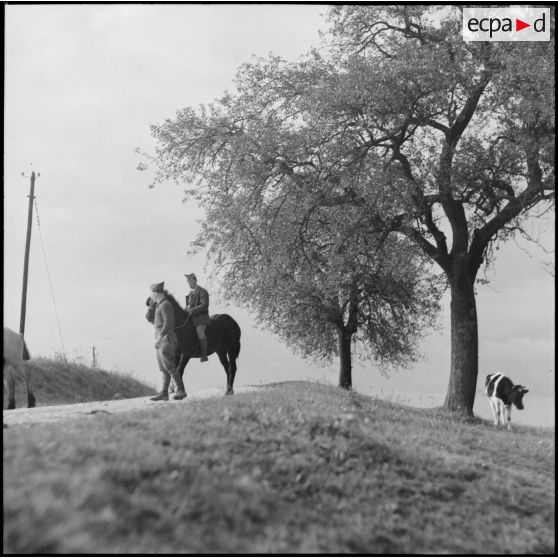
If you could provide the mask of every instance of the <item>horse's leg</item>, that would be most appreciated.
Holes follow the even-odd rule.
[[[183,386],[184,388],[184,384],[183,377],[185,368],[190,359],[191,358],[185,355],[186,354],[181,354],[178,365],[177,366],[177,371],[176,371],[178,376],[182,381]],[[175,382],[173,381],[173,383],[177,383]]]
[[[230,368],[226,350],[222,350],[217,353],[220,361],[222,365],[225,370],[227,377],[227,387],[225,395],[231,395],[234,393],[233,391],[231,379]]]
[[[229,352],[228,355],[228,359],[230,363],[229,367],[229,371],[230,391],[232,395],[233,391],[233,386],[237,369],[236,360],[235,356]]]
[[[191,358],[186,355],[182,353],[178,364],[178,374],[179,374],[181,378],[183,378],[184,370],[186,366],[190,359]]]

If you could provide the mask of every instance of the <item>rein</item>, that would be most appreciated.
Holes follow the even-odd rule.
[[[185,320],[181,325],[174,327],[173,326],[173,330],[177,330],[182,328],[183,327],[187,324],[189,319],[190,319],[190,314],[188,314]]]

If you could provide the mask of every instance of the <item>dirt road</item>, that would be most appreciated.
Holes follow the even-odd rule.
[[[181,401],[172,401],[172,393],[169,402],[154,402],[148,397],[81,403],[31,408],[21,408],[3,411],[3,423],[8,426],[55,422],[72,419],[77,417],[93,415],[98,413],[117,414],[154,406],[187,404],[191,401],[201,400],[213,397],[223,397],[223,389],[211,388],[188,393],[188,397]],[[236,394],[252,392],[262,388],[253,385],[235,388]]]

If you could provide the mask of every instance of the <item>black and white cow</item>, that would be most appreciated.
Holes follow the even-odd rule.
[[[502,425],[505,426],[505,417],[507,414],[507,428],[511,429],[511,410],[512,402],[519,410],[523,410],[523,397],[529,390],[520,385],[514,385],[512,381],[501,373],[496,373],[487,375],[485,385],[486,391],[492,410],[494,418],[494,425],[498,427],[500,415],[502,421]]]

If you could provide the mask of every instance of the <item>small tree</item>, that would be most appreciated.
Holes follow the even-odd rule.
[[[268,207],[229,203],[224,210],[210,210],[197,245],[207,247],[223,280],[224,291],[229,298],[252,309],[260,321],[306,356],[316,356],[328,359],[337,354],[340,363],[339,386],[347,389],[352,386],[352,341],[357,340],[366,353],[382,365],[403,365],[416,358],[415,342],[431,323],[438,308],[438,291],[421,268],[421,263],[409,243],[393,235],[385,238],[371,234],[354,208],[317,208],[309,218],[303,209],[305,199],[302,191],[299,196],[290,196]]]

